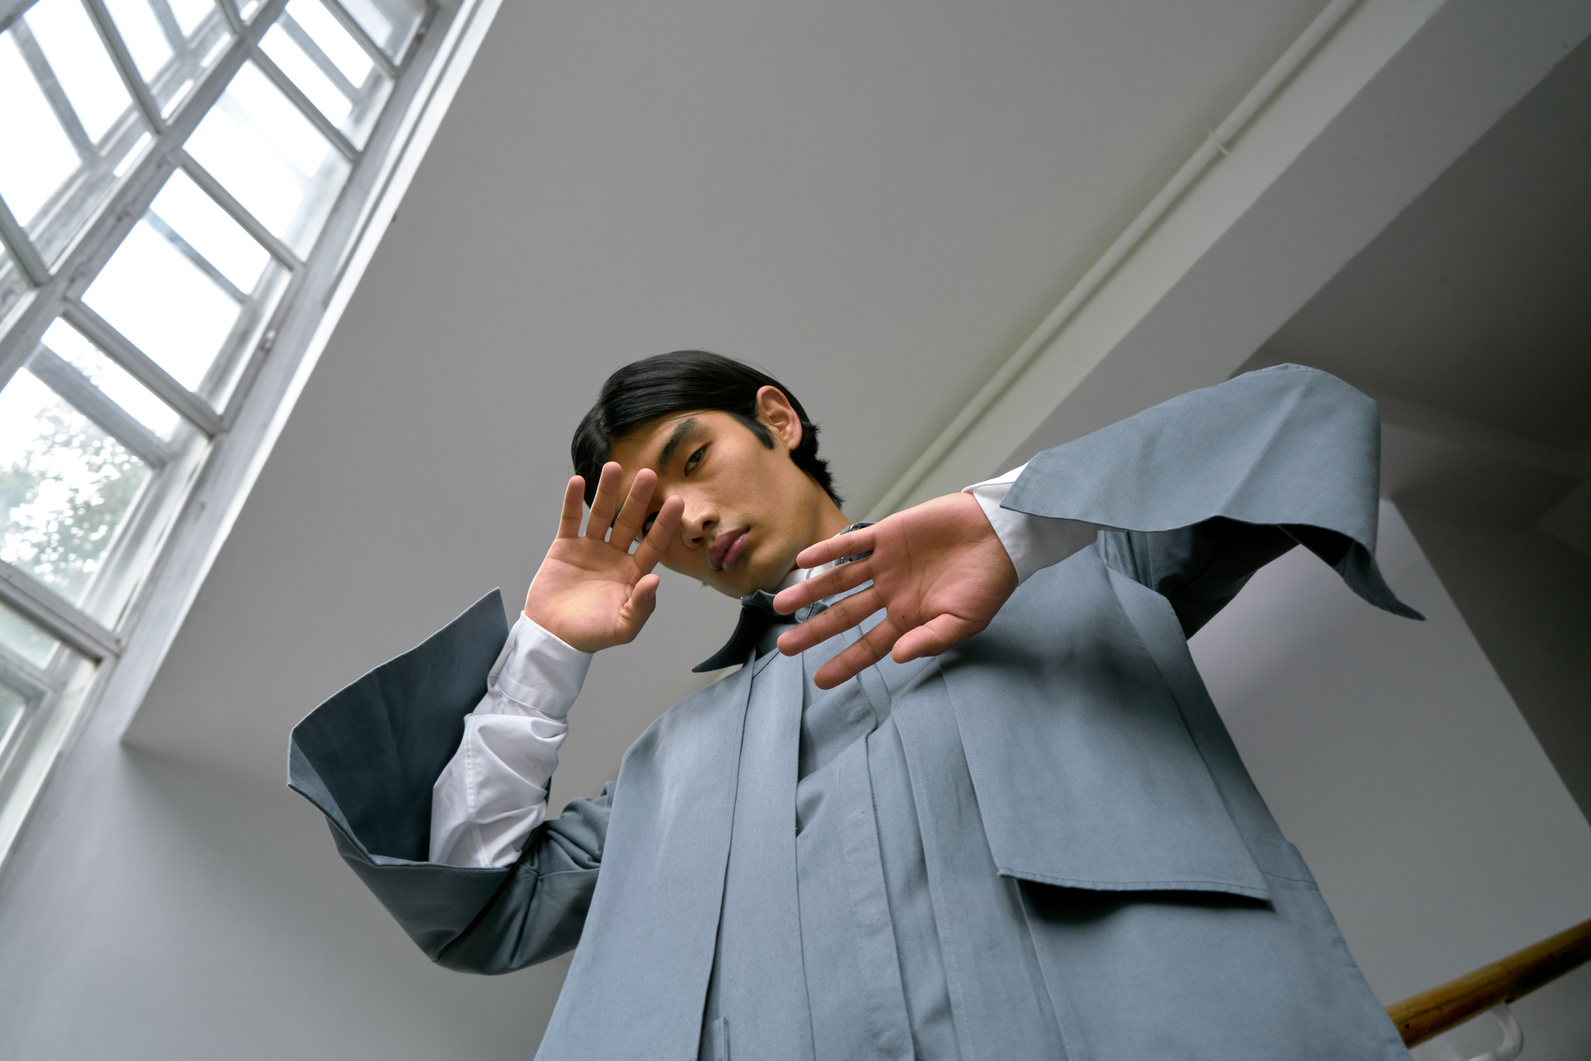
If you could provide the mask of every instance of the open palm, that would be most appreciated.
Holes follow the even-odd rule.
[[[875,525],[812,545],[796,558],[806,568],[872,550],[872,556],[842,565],[779,593],[773,604],[784,614],[871,580],[872,584],[780,636],[779,650],[790,656],[856,626],[883,609],[886,617],[819,669],[814,679],[819,688],[833,688],[890,653],[898,663],[941,652],[984,629],[1017,587],[1017,572],[976,499],[965,493],[943,496],[890,516]]]
[[[533,580],[526,598],[525,615],[574,648],[591,653],[633,640],[654,610],[659,576],[652,572],[677,528],[683,505],[676,497],[665,502],[654,523],[633,554],[629,548],[638,536],[656,485],[656,474],[647,468],[637,473],[617,521],[614,517],[622,468],[614,461],[603,468],[583,534],[581,529],[584,480],[579,475],[571,478],[566,488],[558,533]]]

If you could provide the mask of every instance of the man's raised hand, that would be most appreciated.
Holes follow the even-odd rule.
[[[558,533],[530,586],[524,610],[526,616],[574,648],[590,653],[632,641],[654,610],[659,576],[652,572],[677,529],[684,503],[676,497],[666,500],[647,534],[633,554],[629,551],[646,518],[658,477],[649,468],[638,471],[621,510],[616,505],[622,467],[613,461],[604,465],[583,534],[581,530],[584,479],[573,476],[566,487]]]
[[[890,653],[898,663],[942,652],[985,628],[1017,586],[1017,572],[976,499],[967,493],[944,496],[895,514],[874,525],[820,542],[800,552],[796,563],[808,568],[872,550],[872,556],[845,564],[778,593],[773,605],[784,614],[870,580],[874,583],[779,636],[780,651],[791,656],[858,625],[882,608],[886,618],[819,669],[814,679],[819,688],[833,688]]]

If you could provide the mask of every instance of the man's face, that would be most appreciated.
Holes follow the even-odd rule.
[[[759,589],[773,590],[794,567],[796,555],[807,546],[841,531],[847,521],[824,491],[790,459],[790,451],[802,437],[799,421],[779,391],[767,386],[759,396],[760,420],[771,430],[775,444],[771,450],[742,422],[722,411],[684,412],[644,425],[616,442],[610,457],[624,468],[618,497],[625,498],[636,473],[645,466],[656,470],[659,481],[648,506],[647,527],[667,497],[678,496],[685,502],[680,527],[661,559],[665,567],[703,582],[725,594],[740,597]]]

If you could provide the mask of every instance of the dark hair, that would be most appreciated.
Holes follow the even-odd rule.
[[[782,392],[799,418],[803,438],[790,454],[796,466],[813,478],[836,504],[843,504],[833,485],[827,461],[817,457],[817,428],[793,393],[767,373],[721,355],[697,350],[682,350],[637,360],[615,371],[602,386],[597,401],[576,429],[570,448],[575,471],[585,479],[585,503],[592,502],[601,470],[616,442],[636,428],[665,416],[697,410],[725,411],[746,426],[769,449],[774,449],[773,435],[757,418],[756,392],[763,386],[774,386]]]

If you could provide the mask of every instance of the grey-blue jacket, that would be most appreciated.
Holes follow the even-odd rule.
[[[1396,1033],[1364,983],[1296,849],[1284,840],[1250,780],[1194,668],[1185,640],[1236,595],[1253,571],[1300,543],[1323,559],[1367,602],[1417,618],[1386,588],[1374,563],[1380,430],[1373,401],[1317,370],[1281,365],[1183,396],[1033,459],[1002,503],[1017,511],[1109,526],[1091,547],[1025,582],[988,628],[902,680],[888,661],[858,679],[891,698],[929,853],[929,874],[985,873],[1004,913],[962,907],[965,925],[939,928],[957,1052],[966,1058],[1047,1056],[1118,1061],[1176,1058],[1407,1058]],[[724,1058],[812,1058],[819,970],[801,969],[802,915],[795,889],[795,723],[780,720],[801,713],[801,660],[759,659],[669,709],[627,750],[616,782],[536,829],[512,868],[472,869],[427,864],[431,785],[455,749],[508,629],[495,591],[417,648],[376,669],[314,710],[291,734],[288,783],[325,812],[340,853],[429,957],[451,969],[504,973],[579,947],[538,1056],[551,1059]],[[1041,1011],[1055,1038],[1013,1038],[1031,1010]],[[994,937],[1018,940],[1028,972],[1018,975]],[[857,1057],[874,1056],[861,1015],[853,1034]],[[962,804],[934,804],[933,795],[971,786]],[[931,684],[938,698],[900,699]]]

